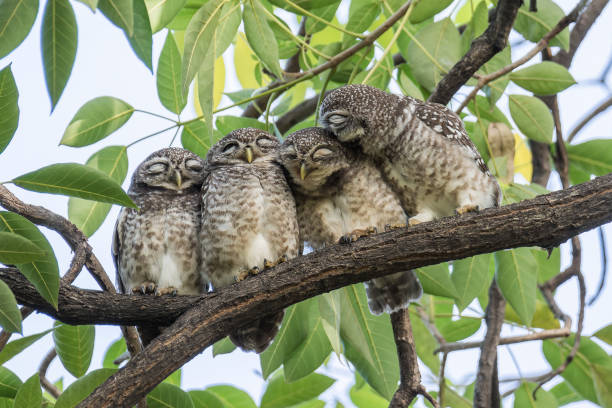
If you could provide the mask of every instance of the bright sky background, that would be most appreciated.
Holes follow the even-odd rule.
[[[40,50],[40,28],[44,2],[41,2],[41,9],[31,33],[17,50],[0,60],[0,69],[11,63],[19,91],[20,121],[16,136],[0,158],[0,180],[4,181],[55,162],[85,162],[94,152],[107,145],[122,145],[169,126],[169,122],[136,112],[128,123],[101,143],[81,148],[74,148],[58,145],[65,128],[80,106],[96,97],[106,95],[117,97],[140,109],[171,116],[158,101],[154,76],[135,56],[122,32],[114,26],[99,12],[95,13],[79,2],[71,2],[77,15],[79,42],[75,66],[62,98],[51,116],[49,99],[45,87]],[[209,348],[183,368],[183,388],[204,388],[212,384],[228,383],[246,390],[258,403],[263,391],[263,383],[259,374],[259,360],[256,354],[236,352],[213,359]],[[607,7],[587,37],[575,58],[570,71],[579,83],[598,77],[612,56],[612,37],[609,32],[612,21],[612,7]],[[565,135],[587,113],[611,92],[599,85],[572,87],[560,95],[561,116]],[[587,299],[593,294],[599,283],[601,273],[599,245],[596,230],[582,235],[583,267],[587,288]],[[52,339],[50,334],[5,365],[24,380],[36,372],[42,358],[52,348]],[[456,384],[466,384],[473,381],[478,351],[451,352],[447,365],[447,376]],[[115,205],[104,224],[89,241],[113,281],[114,270],[110,252],[112,231],[119,208]],[[543,373],[548,367],[537,342],[511,346],[519,361],[522,373],[527,376]],[[612,294],[608,286],[592,308],[587,308],[584,333],[590,334],[609,323],[612,306]],[[173,133],[169,132],[142,142],[129,149],[129,169],[124,188],[128,187],[130,175],[138,164],[151,152],[168,145]],[[26,202],[43,206],[67,217],[67,198],[29,192],[8,184],[9,189]],[[121,335],[117,327],[97,326],[95,349],[91,368],[100,368],[105,349]],[[331,402],[335,396],[341,396],[345,406],[351,406],[344,388],[352,382],[352,373],[337,361],[326,372],[330,377],[345,378],[325,394]],[[611,138],[612,110],[592,122],[574,141],[579,142],[594,138]],[[577,287],[573,281],[559,289],[557,296],[563,309],[572,316],[577,316]],[[67,270],[71,257],[69,249],[58,235],[43,229],[55,250],[61,271]],[[51,319],[43,315],[33,315],[24,322],[24,335],[30,335],[51,327]],[[505,346],[500,347],[501,378],[516,377],[518,373]],[[233,70],[233,46],[225,54],[227,75],[226,92],[240,89]],[[54,381],[63,376],[65,384],[75,381],[56,358],[48,371],[49,380]],[[155,68],[166,34],[162,31],[154,36],[153,59]],[[86,288],[98,288],[85,269],[74,284]],[[612,254],[612,227],[606,225],[608,254]],[[576,1],[563,0],[557,1],[567,12],[575,5]],[[563,246],[562,265],[567,265],[569,257],[567,245]],[[436,389],[427,373],[425,368],[424,379],[428,388]],[[525,48],[516,47],[513,54],[514,59],[525,52]],[[589,403],[575,403],[572,407],[594,406]],[[226,96],[220,106],[229,104]],[[551,188],[559,188],[555,179]],[[191,111],[184,118],[194,117]]]

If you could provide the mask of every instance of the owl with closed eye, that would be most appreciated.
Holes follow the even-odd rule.
[[[342,145],[331,133],[324,129],[315,127],[300,130],[288,136],[282,146],[280,156],[296,201],[298,223],[300,230],[300,239],[316,249],[336,243],[342,238],[352,240],[376,230],[382,231],[389,226],[405,224],[407,218],[398,198],[384,181],[380,172],[372,162],[357,149]],[[365,282],[370,310],[375,314],[386,312],[391,313],[407,306],[410,301],[418,300],[422,293],[422,287],[413,271],[404,271]]]
[[[116,223],[112,245],[112,253],[116,269],[118,286],[122,293],[163,294],[187,294],[196,295],[206,290],[207,282],[203,274],[199,236],[201,221],[200,194],[203,178],[204,162],[199,156],[180,148],[166,148],[155,152],[145,159],[134,172],[128,194],[139,208],[122,208]],[[148,343],[157,330],[153,330],[153,334],[141,335],[144,344]]]
[[[206,163],[206,176],[201,191],[202,213],[202,226],[200,234],[203,267],[214,288],[222,288],[281,261],[296,257],[300,249],[295,203],[278,158],[279,141],[267,132],[252,127],[232,131],[213,146],[207,154]],[[269,345],[278,331],[284,311],[264,316],[244,327],[240,328],[230,335],[232,342],[244,350],[261,352]]]
[[[445,216],[497,206],[501,200],[501,188],[488,169],[473,143],[469,138],[459,117],[443,105],[420,101],[411,97],[391,94],[367,85],[347,85],[331,91],[322,102],[320,112],[321,124],[332,132],[341,143],[355,143],[360,146],[366,156],[376,162],[386,180],[400,198],[404,210],[411,216],[410,225]]]

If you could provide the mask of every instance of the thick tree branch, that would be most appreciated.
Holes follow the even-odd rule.
[[[440,103],[444,105],[448,104],[452,97],[472,76],[476,71],[497,53],[505,48],[511,30],[519,8],[522,4],[522,0],[500,0],[497,6],[495,15],[491,22],[483,34],[474,40],[470,48],[460,61],[455,64],[444,78],[439,82],[434,91],[427,101]]]

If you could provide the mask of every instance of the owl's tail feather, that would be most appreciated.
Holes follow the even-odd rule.
[[[257,354],[263,352],[270,344],[278,332],[284,316],[284,310],[277,313],[267,315],[251,323],[247,326],[242,327],[230,334],[230,340],[244,351],[255,351]]]
[[[365,283],[369,306],[372,313],[378,315],[384,312],[391,313],[408,306],[411,301],[416,301],[422,296],[423,290],[421,285],[414,271],[409,271],[401,272],[373,279]]]

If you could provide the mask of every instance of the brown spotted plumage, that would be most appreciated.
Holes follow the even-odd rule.
[[[469,138],[459,117],[453,112],[442,105],[420,101],[411,97],[394,95],[366,85],[348,85],[331,91],[321,105],[321,123],[335,134],[340,142],[353,142],[359,144],[366,155],[376,162],[388,182],[401,199],[402,206],[411,217],[412,224],[476,209],[498,206],[501,200],[501,190],[498,183],[490,173],[473,143]]]
[[[298,255],[299,247],[295,203],[277,158],[279,143],[275,137],[262,130],[247,128],[233,131],[213,146],[207,155],[206,166],[206,176],[202,189],[202,227],[200,235],[204,268],[214,288],[225,287],[258,270],[263,270],[265,260],[273,264],[285,256],[290,259]],[[265,316],[232,334],[229,339],[244,350],[264,351],[276,334],[283,316],[282,312]]]
[[[201,216],[199,199],[203,175],[203,160],[189,151],[178,148],[166,148],[152,154],[140,164],[134,172],[128,194],[140,209],[123,208],[120,213],[115,228],[112,246],[112,252],[115,263],[119,288],[122,293],[191,294],[196,295],[207,289],[207,282],[204,278],[201,262],[199,233]],[[152,338],[143,338],[143,343],[147,343]]]
[[[406,216],[397,197],[383,180],[380,172],[369,159],[356,150],[342,145],[327,131],[321,128],[308,128],[296,132],[288,136],[281,149],[281,159],[287,173],[296,201],[300,238],[315,249],[338,242],[341,237],[353,235],[352,240],[367,232],[371,226],[382,232],[387,225],[406,224]],[[371,280],[365,284],[372,313],[392,312],[407,306],[411,300],[416,300],[422,295],[422,288],[413,271],[407,271]]]

